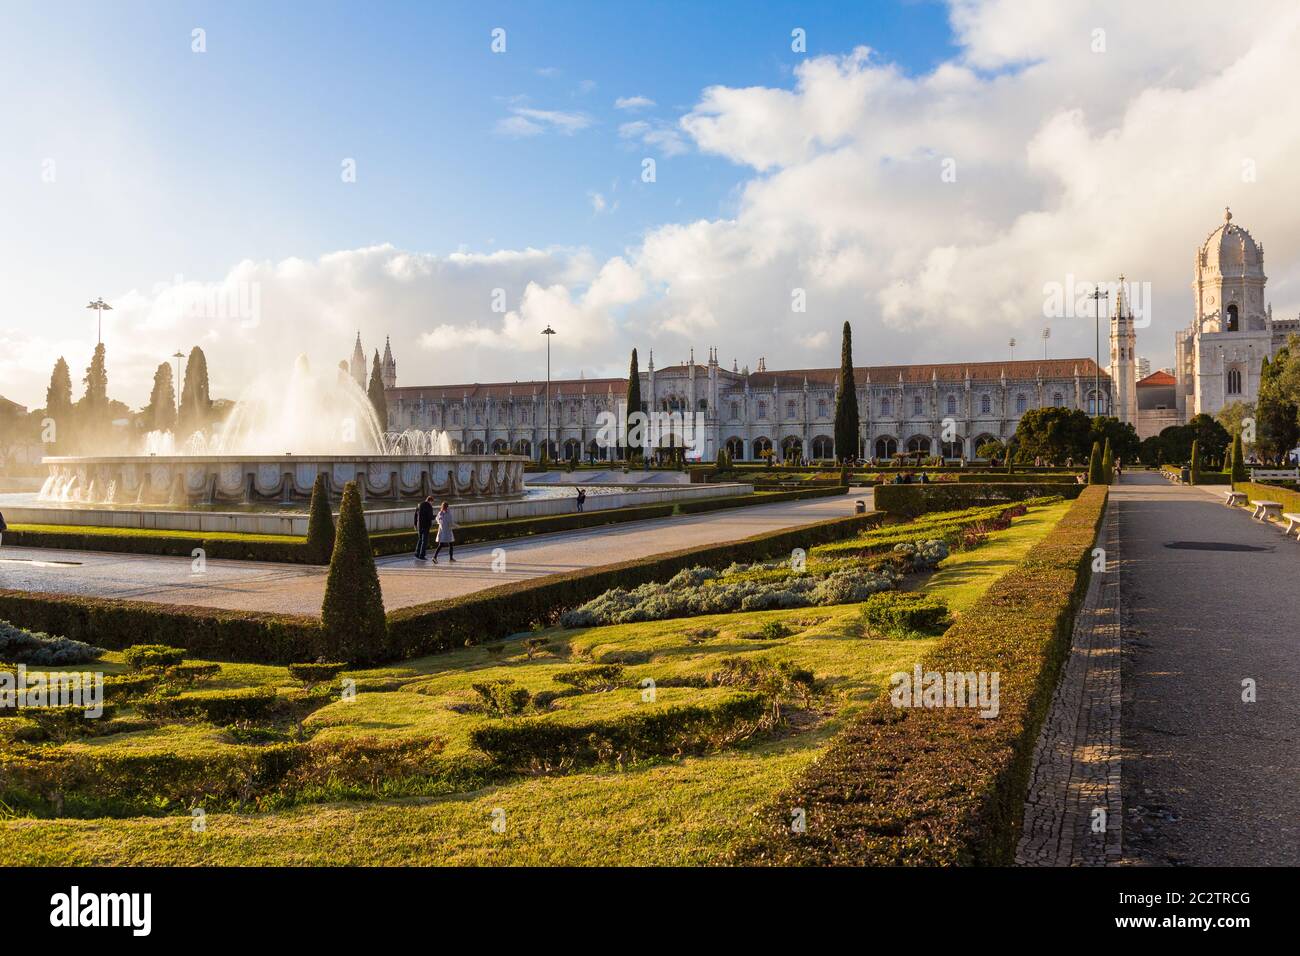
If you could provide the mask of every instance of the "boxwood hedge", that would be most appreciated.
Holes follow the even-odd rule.
[[[924,672],[997,672],[1000,676],[998,716],[984,719],[974,707],[895,708],[885,693],[840,734],[788,792],[759,813],[758,831],[733,854],[733,863],[774,865],[1007,865],[1013,860],[1037,737],[1070,645],[1074,618],[1089,584],[1091,552],[1107,500],[1107,486],[1088,486],[1063,519],[1022,563],[1003,576],[950,628],[920,664]],[[806,832],[793,835],[788,821],[791,806],[806,810]]]
[[[987,482],[983,483],[941,483],[882,485],[875,487],[874,498],[876,508],[890,515],[911,518],[929,511],[948,511],[1049,496],[1077,498],[1085,486],[1076,484],[1027,482]]]

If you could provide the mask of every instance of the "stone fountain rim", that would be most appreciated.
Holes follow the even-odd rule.
[[[517,461],[529,463],[533,460],[527,456],[502,454],[402,455],[385,455],[381,454],[344,456],[299,454],[261,455],[222,454],[218,455],[196,455],[92,456],[52,456],[42,458],[42,465],[102,463],[129,464],[163,463],[192,464],[279,463],[293,460],[304,464],[325,463],[357,463],[418,461],[423,462],[480,462]]]

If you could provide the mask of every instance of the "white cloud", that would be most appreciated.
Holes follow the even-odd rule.
[[[657,150],[667,156],[679,155],[688,151],[688,146],[682,134],[675,128],[660,121],[651,122],[643,120],[635,120],[620,124],[618,131],[620,138],[629,141],[638,142]]]
[[[637,95],[628,97],[620,97],[616,99],[614,104],[616,109],[633,111],[656,106],[655,101],[645,96]]]
[[[585,113],[570,111],[544,110],[524,107],[512,107],[510,116],[499,119],[495,127],[497,134],[514,137],[534,136],[546,131],[554,131],[569,135],[589,127],[594,123],[593,119]]]

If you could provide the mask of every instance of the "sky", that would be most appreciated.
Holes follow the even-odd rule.
[[[88,300],[103,296],[111,394],[133,406],[145,404],[156,365],[197,344],[206,351],[215,395],[235,398],[252,379],[281,376],[299,353],[328,366],[349,355],[358,330],[369,353],[391,337],[401,385],[524,380],[545,374],[545,326],[551,325],[554,377],[624,375],[632,346],[661,366],[718,351],[725,366],[828,367],[838,363],[840,325],[852,322],[857,365],[1042,357],[1045,326],[1049,358],[1093,355],[1095,323],[1048,291],[1126,276],[1147,294],[1138,350],[1158,368],[1172,363],[1173,334],[1190,320],[1193,253],[1228,207],[1263,246],[1274,315],[1293,318],[1300,307],[1300,137],[1300,9],[1290,3],[975,0],[835,3],[77,3],[9,1],[0,17],[0,396],[39,407],[56,357],[66,356],[78,385],[96,339]]]

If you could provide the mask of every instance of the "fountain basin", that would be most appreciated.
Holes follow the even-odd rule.
[[[44,457],[48,473],[40,495],[41,501],[112,505],[153,504],[186,505],[228,503],[288,502],[309,499],[318,474],[324,474],[331,498],[339,498],[347,482],[356,481],[364,498],[399,500],[432,496],[452,498],[491,498],[522,494],[525,465],[529,460],[522,456],[488,455],[455,455],[273,456],[228,454],[209,456]]]

